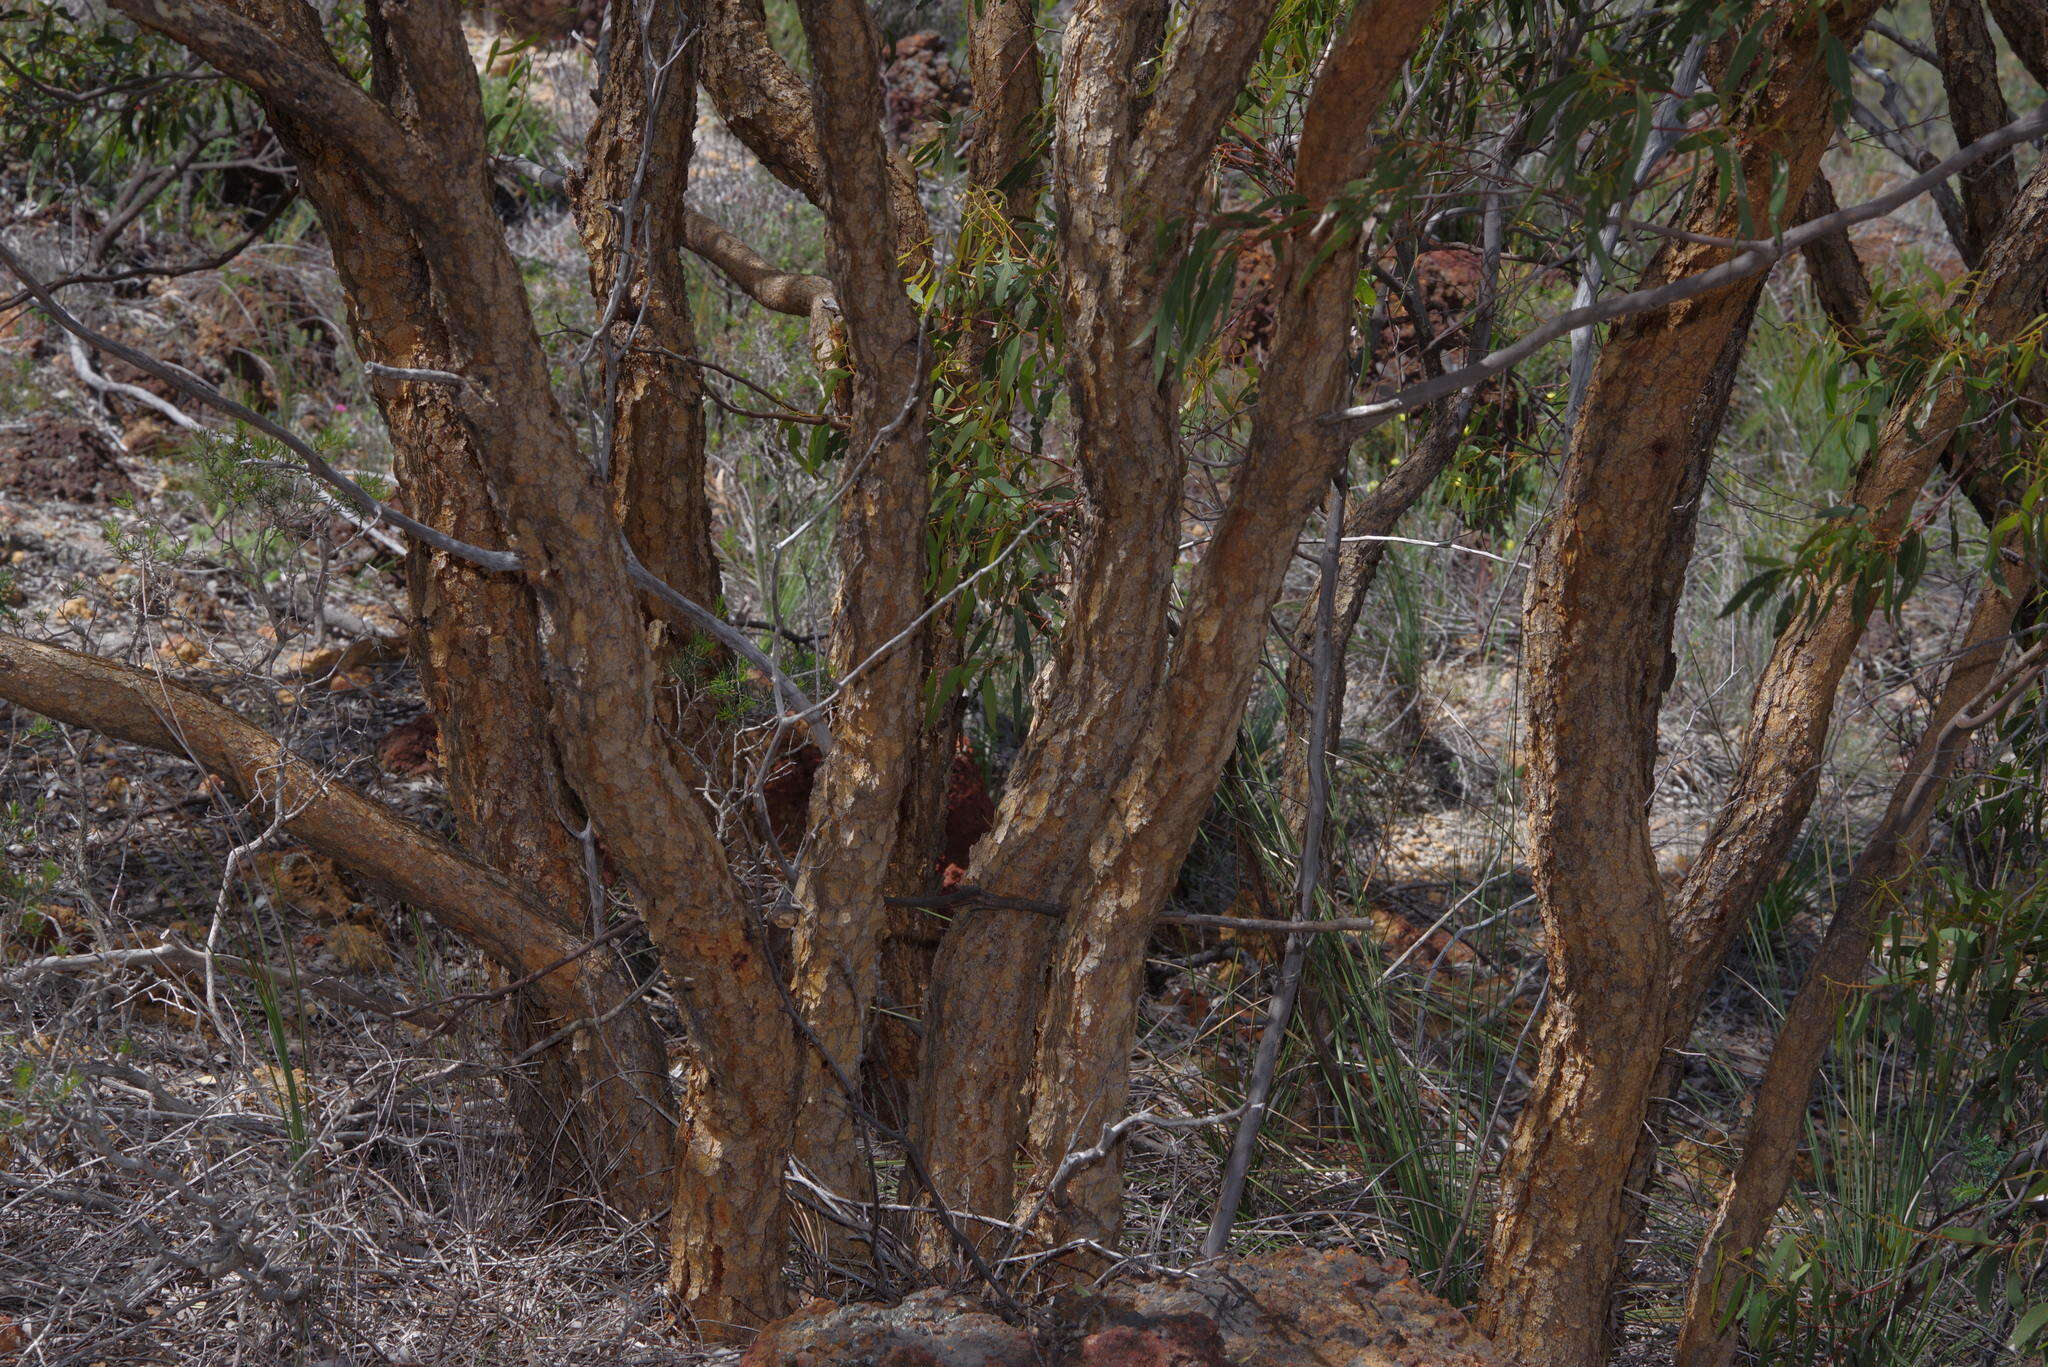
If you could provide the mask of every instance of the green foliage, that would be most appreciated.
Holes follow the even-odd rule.
[[[2024,389],[2041,345],[2039,321],[2006,345],[1996,345],[1971,327],[1959,304],[1927,310],[1910,294],[1891,292],[1876,310],[1886,323],[1869,344],[1866,365],[1851,374],[1825,354],[1803,369],[1794,386],[1814,385],[1827,422],[1814,456],[1818,462],[1862,468],[1886,442],[1924,441],[1918,422],[1943,391],[1959,389],[1964,404],[1954,429],[1988,449],[2012,449],[2012,433],[2003,396]],[[1757,570],[1733,595],[1721,614],[1776,606],[1774,631],[1781,634],[1795,622],[1810,622],[1847,592],[1852,612],[1860,618],[1878,610],[1893,616],[1917,587],[1927,567],[1929,550],[1923,526],[1911,523],[1895,535],[1873,525],[1874,510],[1858,504],[1832,503],[1818,511],[1815,526],[1788,556],[1753,555]],[[2037,483],[2024,506],[1995,529],[1988,551],[2007,541],[2038,537],[2040,494]]]
[[[532,97],[533,67],[531,52],[537,40],[511,41],[501,35],[494,38],[482,64],[479,80],[485,119],[486,145],[492,154],[518,157],[552,166],[562,159],[567,140]]]
[[[1077,490],[1046,448],[1046,436],[1061,400],[1060,321],[1053,299],[1048,231],[1034,221],[1012,222],[997,201],[971,192],[952,262],[920,274],[912,283],[913,295],[924,309],[934,355],[930,426],[932,501],[927,533],[928,588],[936,598],[950,595],[949,626],[964,646],[961,662],[930,685],[933,705],[963,693],[978,695],[989,719],[1004,711],[1002,679],[1030,657],[1029,640],[1052,629],[1061,607],[1050,587],[1060,571],[1057,519],[1076,502]],[[1012,703],[1021,703],[1023,676],[1011,676]]]
[[[0,135],[10,143],[10,164],[45,180],[56,193],[69,193],[76,185],[114,186],[137,166],[162,163],[183,154],[195,138],[252,128],[255,121],[249,100],[230,83],[195,73],[190,59],[175,44],[127,25],[76,21],[62,4],[33,2],[0,8]],[[79,100],[68,95],[75,91],[94,91],[93,99]]]
[[[1147,333],[1152,342],[1153,376],[1156,383],[1171,376],[1176,380],[1206,350],[1235,295],[1238,235],[1265,226],[1265,216],[1256,210],[1248,213],[1223,215],[1199,228],[1170,279]],[[1278,200],[1264,207],[1278,207]]]
[[[1488,1140],[1517,1048],[1519,1026],[1499,988],[1473,993],[1443,976],[1427,950],[1395,976],[1387,976],[1388,957],[1368,940],[1320,935],[1311,947],[1309,977],[1332,1016],[1319,1071],[1368,1176],[1367,1203],[1377,1222],[1391,1232],[1401,1256],[1453,1303],[1468,1303],[1475,1287],[1490,1209],[1480,1197],[1491,1159]]]
[[[2048,1172],[2038,1158],[2048,1063],[2048,901],[2041,885],[1984,892],[1944,875],[1923,902],[1901,904],[1883,934],[1876,978],[1853,1001],[1837,1033],[1835,1057],[1810,1132],[1815,1176],[1792,1206],[1763,1262],[1764,1274],[1738,1311],[1752,1346],[1766,1362],[1788,1364],[1996,1361],[1999,1351],[2036,1350],[2048,1293],[2048,1233],[2030,1213],[2048,1193]]]
[[[43,916],[35,908],[57,884],[62,872],[53,859],[17,859],[11,855],[5,864],[0,864],[0,914],[23,918],[19,928],[26,935],[38,934],[41,926],[28,924],[26,918]],[[36,847],[36,809],[11,800],[0,811],[0,839],[6,846],[31,849]],[[43,718],[38,718],[45,730],[54,725]]]
[[[1247,1216],[1299,1209],[1301,1183],[1327,1184],[1332,1167],[1356,1177],[1341,1183],[1353,1213],[1366,1217],[1391,1256],[1404,1258],[1429,1286],[1456,1303],[1468,1303],[1476,1284],[1490,1208],[1484,1196],[1507,1087],[1529,1023],[1509,982],[1472,979],[1425,947],[1398,963],[1372,936],[1313,936],[1304,969],[1303,1006],[1286,1042],[1273,1109],[1250,1180]],[[1234,858],[1258,862],[1257,872],[1240,867],[1236,877],[1282,887],[1297,859],[1276,799],[1276,778],[1258,762],[1260,741],[1269,746],[1273,708],[1256,713],[1218,799],[1220,813],[1242,833]],[[1482,926],[1500,921],[1508,909],[1497,897],[1507,880],[1490,880],[1471,890],[1459,911],[1466,924]],[[1341,902],[1348,871],[1339,865],[1317,890],[1315,916],[1357,915],[1362,908]],[[1271,984],[1255,977],[1253,990],[1263,993]]]
[[[1724,617],[1749,607],[1753,612],[1776,600],[1775,634],[1782,634],[1796,622],[1807,624],[1832,606],[1843,592],[1849,593],[1851,612],[1860,620],[1877,608],[1894,617],[1918,584],[1927,562],[1926,540],[1917,529],[1894,538],[1872,526],[1870,510],[1859,505],[1833,505],[1818,513],[1819,524],[1787,560],[1767,564],[1739,588],[1723,610]]]

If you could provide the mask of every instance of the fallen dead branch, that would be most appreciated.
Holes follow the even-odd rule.
[[[250,803],[289,814],[281,825],[293,838],[415,907],[518,978],[539,973],[536,990],[562,1024],[601,1020],[640,990],[609,957],[580,953],[587,937],[509,879],[298,757],[280,741],[217,702],[147,671],[14,636],[0,635],[0,698],[108,737],[187,758],[213,773]],[[626,1092],[632,1113],[648,1116],[630,1142],[642,1149],[641,1161],[620,1165],[634,1190],[608,1190],[622,1206],[657,1209],[669,1155],[667,1064],[664,1042],[650,1025],[643,1029],[587,1032],[595,1047],[568,1051],[591,1089]],[[578,1144],[624,1144],[626,1136],[577,1136]],[[592,1115],[619,1113],[594,1107]]]

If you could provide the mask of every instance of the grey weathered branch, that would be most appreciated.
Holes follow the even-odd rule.
[[[825,277],[776,267],[718,221],[693,206],[685,209],[684,242],[691,252],[708,261],[751,298],[772,311],[808,318],[819,303],[832,298],[832,283]],[[565,173],[522,156],[500,155],[493,158],[497,165],[555,191],[567,189]]]
[[[1738,253],[1719,266],[1657,286],[1617,295],[1585,307],[1567,310],[1508,345],[1465,367],[1411,385],[1386,398],[1323,415],[1325,423],[1356,423],[1360,432],[1422,407],[1450,394],[1477,386],[1517,365],[1549,343],[1581,328],[1631,315],[1654,311],[1713,291],[1770,268],[1780,260],[1828,234],[1887,215],[1944,182],[1962,168],[2005,149],[2048,134],[2048,105],[1974,142],[1877,198],[1801,224],[1773,238],[1734,243]]]
[[[45,956],[25,962],[0,975],[0,980],[18,983],[42,974],[68,975],[146,967],[168,972],[180,969],[203,971],[210,969],[259,982],[286,981],[346,1007],[384,1017],[437,1025],[442,1015],[432,1006],[421,1004],[407,1005],[373,997],[329,976],[294,978],[292,971],[250,959],[203,950],[168,934],[160,943],[150,946]]]
[[[518,554],[470,544],[414,519],[373,496],[332,466],[319,452],[290,429],[232,399],[184,369],[159,360],[87,326],[59,303],[4,241],[0,239],[0,262],[17,278],[47,316],[75,338],[87,342],[280,443],[297,456],[307,472],[355,512],[372,523],[392,526],[436,549],[496,573],[518,573],[524,566]],[[804,691],[744,634],[648,571],[627,547],[627,566],[634,583],[684,613],[711,635],[762,670],[771,679],[786,709],[803,717],[805,726],[822,751],[831,750],[831,732]],[[380,366],[375,369],[407,381],[462,385],[463,377],[440,371],[415,371]]]

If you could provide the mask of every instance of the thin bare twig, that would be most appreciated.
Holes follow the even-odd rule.
[[[1295,888],[1296,919],[1311,920],[1321,873],[1323,837],[1329,803],[1328,744],[1338,658],[1335,623],[1346,487],[1341,472],[1329,495],[1317,606],[1318,631],[1314,665],[1314,696],[1307,761],[1308,795]],[[1247,1085],[1246,1098],[1222,1179],[1214,1214],[1201,1246],[1205,1257],[1219,1257],[1227,1248],[1270,1097],[1284,1039],[1297,1001],[1310,941],[1303,935],[1290,933]]]
[[[297,456],[307,472],[365,519],[397,528],[432,547],[493,572],[514,573],[524,568],[517,553],[485,548],[454,538],[374,497],[334,467],[296,433],[232,399],[183,368],[159,360],[87,326],[58,302],[4,241],[0,239],[0,262],[21,281],[41,309],[66,332],[111,354],[280,443]],[[745,635],[647,570],[620,534],[620,541],[631,581],[689,617],[694,623],[764,671],[774,684],[787,710],[801,717],[814,742],[827,754],[832,748],[830,729],[801,688]],[[437,384],[458,378],[444,372],[432,372]]]

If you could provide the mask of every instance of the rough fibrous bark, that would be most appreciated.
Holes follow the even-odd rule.
[[[1864,326],[1872,295],[1866,272],[1846,231],[1824,235],[1801,250],[1820,307],[1846,349],[1854,352],[1862,343]],[[1824,173],[1817,172],[1800,207],[1800,219],[1813,220],[1840,210],[1831,184]]]
[[[1863,633],[1864,617],[1844,594],[1781,637],[1757,689],[1736,782],[1679,896],[1670,1039],[1682,1044],[1727,947],[1783,859],[1813,803],[1818,768],[1840,680]],[[1716,1268],[1713,1279],[1697,1284],[1685,1350],[1698,1365],[1725,1362],[1732,1348],[1716,1317],[1730,1287],[1720,1271],[1724,1261],[1754,1247],[1785,1189],[1773,1165],[1790,1152],[1838,998],[1868,952],[1872,896],[1910,857],[1914,836],[1897,821],[1903,785],[1891,816],[1873,835],[1844,906],[1784,1028],[1763,1085],[1738,1187],[1725,1204],[1702,1265]],[[1936,462],[1951,452],[1969,397],[1964,379],[1951,373],[1908,396],[1894,411],[1876,448],[1860,468],[1850,501],[1869,510],[1879,536],[1898,536]],[[2048,178],[2038,172],[2008,209],[1963,302],[1975,327],[1994,341],[2009,339],[2042,308],[2041,271],[2048,262]],[[2004,594],[1992,589],[1982,601],[1966,659],[1945,688],[1940,706],[1953,713],[1975,693],[1971,672],[1995,666],[1998,652],[1985,644],[2005,632],[2025,570],[2014,566]],[[1929,768],[1941,718],[1937,716],[1909,774]],[[1974,495],[1994,512],[2005,499],[1996,489]]]
[[[542,670],[565,775],[634,894],[694,1030],[686,1069],[671,1211],[672,1283],[680,1305],[709,1334],[772,1317],[782,1301],[783,1216],[780,1185],[797,1098],[795,1038],[703,802],[675,769],[656,718],[653,665],[608,488],[582,454],[553,394],[522,280],[491,207],[478,83],[454,6],[425,0],[384,12],[391,46],[416,73],[413,89],[434,92],[435,107],[417,135],[331,63],[307,62],[239,15],[218,6],[160,0],[122,0],[124,12],[182,43],[257,95],[275,117],[297,120],[360,165],[419,240],[455,360],[455,413],[482,458],[493,507],[520,553],[539,613]]]
[[[1225,511],[1193,575],[1167,676],[1149,707],[1144,732],[1088,851],[1085,881],[1065,920],[1041,1022],[1027,1148],[1032,1167],[1019,1215],[1035,1211],[1067,1152],[1088,1145],[1124,1110],[1145,946],[1229,757],[1265,638],[1264,619],[1278,594],[1303,522],[1344,456],[1347,441],[1321,418],[1341,404],[1351,378],[1352,287],[1363,251],[1356,228],[1332,218],[1297,229],[1277,246],[1274,297],[1279,303],[1247,452]],[[1439,7],[1437,0],[1376,0],[1357,9],[1317,75],[1297,153],[1296,188],[1312,214],[1369,169],[1375,150],[1370,131],[1384,96]],[[1122,1216],[1120,1154],[1081,1171],[1044,1209],[1036,1236],[1050,1246],[1075,1237],[1114,1242]]]
[[[582,849],[569,827],[559,766],[548,731],[546,689],[540,673],[535,606],[526,584],[415,543],[406,566],[413,654],[427,702],[440,724],[447,790],[465,846],[500,870],[527,881],[566,928],[584,926],[587,895]],[[287,110],[272,110],[274,128],[293,156],[302,187],[323,217],[348,305],[352,336],[361,359],[389,366],[436,370],[455,364],[447,330],[433,309],[430,273],[418,240],[356,164]],[[370,384],[391,439],[402,497],[415,517],[472,544],[504,545],[503,527],[489,501],[481,458],[445,387],[378,376]],[[586,1171],[608,1174],[601,1190],[619,1208],[644,1218],[666,1207],[665,1165],[615,1162],[586,1127],[613,1134],[629,1123],[651,1130],[630,1148],[643,1154],[667,1150],[669,1121],[650,1112],[607,1118],[590,1113],[597,1102],[549,1051],[530,1076],[514,1075],[514,1106],[545,1187],[564,1188]],[[373,91],[413,128],[438,117],[435,91],[418,89],[402,52],[393,50],[380,7],[371,7]],[[330,63],[317,23],[305,7],[276,0],[244,5],[307,63]],[[526,990],[509,1003],[508,1040],[517,1053],[564,1024]]]
[[[1041,108],[1041,64],[1036,36],[1036,7],[1033,0],[984,0],[977,9],[969,35],[969,75],[975,98],[967,169],[972,184],[999,197],[1013,218],[1027,215],[1038,191],[1027,166],[1031,125]]]
[[[572,202],[589,265],[593,298],[606,325],[604,390],[607,445],[601,460],[608,475],[614,513],[643,564],[694,603],[716,604],[721,586],[706,497],[702,389],[681,250],[689,238],[686,196],[696,117],[696,52],[680,0],[637,0],[612,7],[607,64],[598,86],[598,114],[586,138],[586,163],[570,183]],[[698,634],[681,614],[646,594],[643,607],[677,644]]]
[[[1967,144],[2009,123],[2013,117],[1998,82],[1998,52],[1978,0],[1933,0],[1931,11],[1935,49],[1939,59],[1954,136],[1959,144]],[[2009,151],[1979,161],[1960,173],[1961,197],[1969,240],[1967,254],[1972,261],[1981,261],[2016,193],[2019,181],[2013,154]]]
[[[2048,88],[2048,9],[2035,0],[1989,0],[1989,9],[2014,52],[2037,83]]]
[[[1673,922],[1676,955],[1672,970],[1674,1027],[1688,1032],[1698,1005],[1748,912],[1779,868],[1812,803],[1836,691],[1863,631],[1865,618],[1848,594],[1839,594],[1782,636],[1758,684],[1735,781],[1679,893]],[[1949,445],[1971,397],[1965,378],[1952,372],[1899,405],[1888,419],[1878,445],[1860,466],[1847,501],[1868,510],[1875,536],[1898,537],[1926,480]],[[2041,309],[2042,221],[2048,179],[2037,173],[2015,205],[1964,300],[1975,328],[1997,342],[2010,338]]]
[[[1753,279],[1618,325],[1603,351],[1529,583],[1525,643],[1530,745],[1527,792],[1530,848],[1546,933],[1551,988],[1531,1088],[1504,1165],[1481,1302],[1481,1322],[1524,1367],[1587,1367],[1601,1361],[1616,1258],[1631,1215],[1624,1187],[1660,1059],[1670,946],[1665,903],[1646,824],[1658,708],[1669,681],[1670,634],[1707,457],[1701,434],[1718,426],[1712,392],[1744,330],[1762,282]],[[1821,52],[1824,33],[1851,42],[1875,5],[1857,0],[1816,13],[1806,4],[1777,5],[1768,19],[1773,62],[1736,119],[1752,215],[1768,217],[1768,188],[1782,175],[1792,203],[1803,197],[1829,139],[1833,90]],[[1739,207],[1711,184],[1697,188],[1686,228],[1715,238],[1741,236]],[[1686,276],[1724,259],[1725,249],[1674,240],[1658,251],[1645,284]]]
[[[820,1056],[810,1062],[797,1154],[827,1186],[858,1196],[864,1185],[848,1091],[859,1076],[868,1009],[879,970],[884,891],[919,730],[923,653],[912,632],[923,604],[924,536],[929,487],[925,411],[927,380],[919,318],[906,291],[890,210],[891,166],[880,130],[879,37],[862,0],[807,0],[801,12],[816,68],[815,98],[832,273],[853,373],[848,459],[856,468],[841,504],[835,543],[841,578],[830,647],[834,673],[841,681],[833,722],[836,744],[818,777],[797,903],[806,911],[795,938],[795,993]]]
[[[1066,28],[1053,161],[1069,382],[1078,421],[1075,456],[1085,495],[1085,519],[1072,569],[1067,621],[1057,652],[1034,687],[1034,722],[1008,782],[994,828],[977,849],[969,877],[976,885],[1005,896],[1059,904],[1074,891],[1083,854],[1130,762],[1165,661],[1167,590],[1177,541],[1180,474],[1171,386],[1155,379],[1146,329],[1178,252],[1160,250],[1161,230],[1184,227],[1228,97],[1210,86],[1234,85],[1251,56],[1271,5],[1250,3],[1233,15],[1205,3],[1189,13],[1180,62],[1160,78],[1158,96],[1140,117],[1129,84],[1158,39],[1149,8],[1100,2],[1077,5]],[[941,1201],[999,1218],[1009,1213],[1033,1039],[1017,1022],[1035,1020],[1053,931],[1046,918],[1025,911],[981,909],[957,916],[938,952],[928,1010],[921,1132]],[[943,1252],[934,1232],[927,1251]]]
[[[762,0],[704,0],[698,39],[702,48],[701,79],[721,118],[772,175],[822,208],[830,188],[830,175],[820,146],[819,125],[812,92],[770,42]],[[916,190],[915,174],[903,156],[885,153],[889,170],[889,207],[901,252],[928,253],[929,228]]]
[[[1812,1088],[1842,1006],[1858,989],[1893,885],[1908,874],[1925,845],[1927,828],[1941,794],[1969,739],[1969,731],[1955,725],[1966,711],[1991,700],[1982,695],[1995,681],[2016,612],[2036,588],[2033,569],[2015,560],[2004,566],[2003,582],[1989,584],[1980,598],[1952,670],[1929,710],[1927,725],[1882,817],[1855,863],[1825,937],[1782,1023],[1755,1095],[1739,1167],[1719,1206],[1696,1264],[1674,1362],[1680,1367],[1728,1367],[1740,1339],[1734,1312],[1747,1281],[1747,1262],[1764,1244],[1774,1215],[1788,1187],[1805,1127]]]
[[[969,31],[969,71],[975,94],[967,176],[974,193],[987,196],[1012,221],[1029,218],[1039,196],[1039,178],[1032,163],[1032,131],[1041,107],[1041,76],[1033,0],[989,0],[979,6]],[[935,891],[948,817],[948,799],[960,745],[964,698],[937,698],[919,728],[910,782],[906,787],[887,889],[894,896],[919,896]],[[900,1014],[874,1023],[888,1058],[872,1077],[909,1129],[915,1122],[923,1050],[900,1013],[923,1017],[942,926],[928,912],[898,908],[884,934],[882,976]],[[925,680],[944,681],[963,658],[964,647],[950,614],[941,610],[921,631]],[[986,318],[969,324],[951,362],[960,374],[972,376],[980,371],[1001,320]]]

